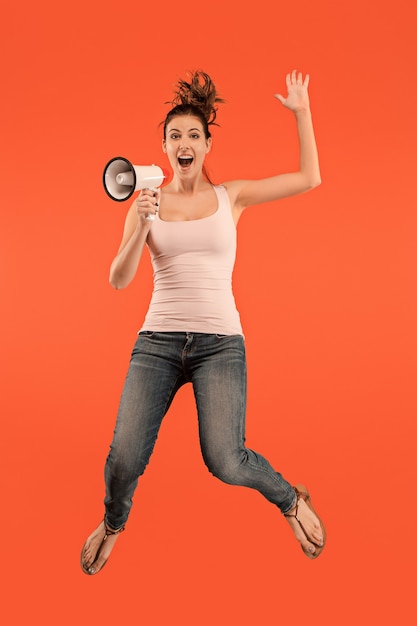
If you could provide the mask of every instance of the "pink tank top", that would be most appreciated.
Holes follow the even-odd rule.
[[[242,334],[242,329],[232,290],[232,275],[236,253],[236,228],[233,220],[229,198],[225,186],[213,186],[218,202],[217,212],[203,219],[184,221],[163,221],[157,215],[148,234],[147,243],[150,251],[154,274],[154,286],[150,304],[142,330],[164,332],[190,332],[213,333],[229,335]]]

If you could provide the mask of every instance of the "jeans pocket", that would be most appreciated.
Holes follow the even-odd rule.
[[[152,337],[155,333],[155,331],[140,331],[138,334],[139,337]]]

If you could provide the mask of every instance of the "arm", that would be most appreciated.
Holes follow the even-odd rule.
[[[296,121],[299,141],[299,169],[295,172],[282,174],[261,180],[247,180],[235,181],[227,184],[235,210],[239,213],[249,206],[255,204],[272,201],[305,192],[321,184],[319,163],[309,103],[308,90],[309,76],[307,75],[303,81],[302,75],[294,70],[291,74],[287,74],[286,79],[288,94],[286,98],[279,94],[275,96],[283,105],[294,113]]]
[[[143,251],[149,231],[152,225],[152,221],[146,220],[146,214],[155,214],[159,205],[160,190],[155,191],[147,189],[142,191],[139,197],[134,201],[130,207],[126,217],[122,239],[118,252],[111,265],[109,281],[112,286],[116,289],[121,289],[127,287],[134,277],[136,273]]]

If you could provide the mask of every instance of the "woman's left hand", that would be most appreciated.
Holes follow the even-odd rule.
[[[297,75],[297,70],[293,70],[293,72],[286,75],[286,82],[288,93],[286,98],[279,94],[275,94],[275,97],[287,108],[295,113],[301,111],[309,110],[309,98],[308,93],[309,75],[307,74],[304,79],[300,71]]]

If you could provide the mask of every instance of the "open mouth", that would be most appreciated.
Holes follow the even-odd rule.
[[[193,161],[193,157],[189,156],[182,156],[177,158],[180,166],[182,167],[186,167],[190,166]]]

